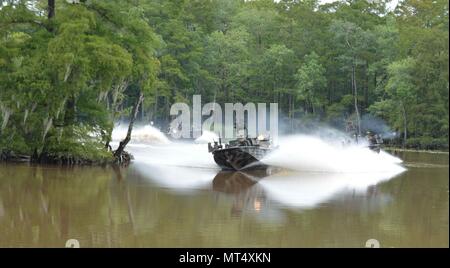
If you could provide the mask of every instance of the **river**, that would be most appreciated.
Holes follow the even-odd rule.
[[[220,172],[215,166],[211,166],[208,154],[194,155],[187,153],[188,145],[175,146],[170,150],[161,145],[150,159],[145,158],[155,147],[136,144],[130,148],[137,159],[127,168],[36,166],[21,164],[0,164],[0,247],[65,247],[67,239],[76,239],[81,247],[364,247],[368,239],[376,239],[382,247],[449,247],[449,154],[414,153],[410,152],[395,153],[404,162],[399,165],[406,170],[392,172],[324,172],[284,169],[272,169],[265,172]],[[205,145],[194,145],[205,151]],[[183,165],[176,164],[182,158]]]

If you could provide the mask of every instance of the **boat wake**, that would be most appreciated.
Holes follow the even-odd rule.
[[[251,175],[251,171],[243,177],[248,171],[238,172],[222,172],[213,159],[212,155],[208,151],[207,145],[196,142],[184,142],[170,141],[158,130],[150,126],[138,127],[127,148],[135,158],[131,167],[149,182],[178,193],[194,193],[198,190],[225,189],[226,193],[239,191],[241,184],[248,188],[242,190],[256,194],[258,198],[262,196],[269,202],[274,202],[283,206],[299,208],[310,208],[325,202],[340,192],[350,190],[364,193],[369,187],[390,179],[405,171],[401,160],[383,151],[377,153],[360,144],[345,144],[311,136],[296,136],[279,138],[279,148],[261,160],[277,172],[261,176],[258,172],[255,177]],[[117,144],[122,138],[119,131],[116,135],[113,143]],[[206,134],[201,142],[216,138]],[[232,186],[232,190],[226,190]]]
[[[298,136],[283,137],[279,139],[279,148],[261,160],[266,164],[304,172],[350,173],[392,172],[400,172],[406,169],[401,166],[402,160],[383,151],[377,153],[367,148],[365,144],[344,144],[340,141],[330,141],[311,136],[298,135]]]

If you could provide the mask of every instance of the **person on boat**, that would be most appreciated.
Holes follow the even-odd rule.
[[[369,146],[374,146],[378,144],[377,138],[376,137],[372,132],[368,131],[367,132],[367,136],[366,136],[369,143]]]
[[[354,139],[357,144],[358,142],[358,134],[356,130],[356,128],[351,120],[347,121],[346,128],[345,126],[346,133]]]

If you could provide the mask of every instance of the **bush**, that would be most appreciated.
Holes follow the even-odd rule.
[[[434,138],[430,140],[429,139],[429,143],[425,145],[431,150],[435,150],[439,149],[442,150],[448,150],[449,144],[448,145],[448,140],[444,138]]]
[[[407,138],[406,144],[406,148],[417,149],[419,149],[421,147],[421,143],[420,138],[409,138],[408,140]]]
[[[419,137],[421,138],[409,138],[406,143],[406,148],[414,149],[431,150],[448,150],[449,146],[448,144],[448,140],[445,138]]]

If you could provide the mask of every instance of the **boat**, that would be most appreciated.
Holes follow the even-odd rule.
[[[368,148],[373,151],[377,153],[380,153],[383,142],[383,140],[379,134],[376,134],[369,130],[366,133],[365,139],[368,144],[367,147]],[[351,121],[347,121],[346,130],[347,134],[352,137],[356,143],[357,145],[362,137],[357,129]],[[351,140],[349,140],[345,143],[349,144]]]
[[[381,145],[383,144],[383,141],[381,137],[377,134],[373,134],[372,132],[368,131],[366,137],[367,141],[369,145],[368,146],[369,149],[377,153],[380,153],[381,149]]]
[[[270,139],[262,135],[256,138],[243,137],[228,141],[230,142],[223,144],[220,137],[218,142],[208,143],[208,151],[213,154],[214,160],[223,170],[233,170],[256,169],[266,169],[268,166],[261,162],[264,157],[275,149],[272,145]]]
[[[360,135],[353,135],[353,139],[355,144],[359,144],[361,143],[367,148],[373,151],[373,152],[380,153],[383,142],[383,141],[379,135],[376,135],[370,134],[362,138]],[[343,141],[343,145],[347,146],[351,144],[352,144],[351,138],[348,138]]]

